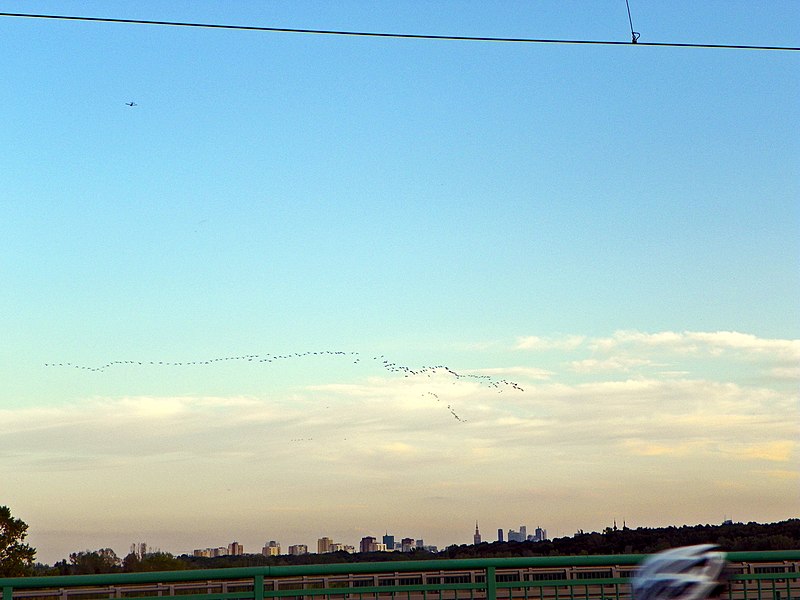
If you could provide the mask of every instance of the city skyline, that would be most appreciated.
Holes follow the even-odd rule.
[[[369,535],[362,536],[358,543],[348,544],[326,536],[318,537],[315,552],[312,545],[305,543],[282,544],[279,540],[269,540],[264,542],[260,550],[248,550],[245,545],[235,540],[220,546],[211,546],[185,551],[180,550],[172,551],[154,547],[146,542],[138,542],[130,544],[129,553],[140,559],[150,554],[168,553],[175,557],[186,556],[209,558],[217,558],[229,556],[256,555],[270,556],[336,553],[343,551],[347,553],[398,552],[408,553],[418,549],[435,553],[445,550],[449,547],[470,545],[469,543],[448,543],[441,546],[426,544],[423,538],[405,537],[398,541],[394,541],[393,547],[387,543],[387,538],[395,540],[396,536],[387,532],[380,537]],[[534,528],[534,533],[528,534],[526,525],[520,525],[518,530],[498,528],[496,539],[482,539],[477,522],[471,545],[513,542],[535,543],[579,536],[587,533],[582,527],[569,534],[550,537],[545,529],[538,525]],[[588,533],[602,533],[637,529],[629,528],[626,521],[623,521],[620,529],[615,518],[612,522],[598,531]],[[726,518],[719,523],[706,525],[731,526],[744,524]],[[702,525],[674,524],[668,527],[689,527]],[[104,547],[85,551],[105,551],[113,548]],[[116,554],[121,561],[125,554]]]
[[[473,541],[477,519],[483,539],[540,521],[552,538],[605,527],[616,518],[631,527],[739,521],[774,522],[797,516],[800,406],[800,106],[800,52],[645,46],[644,41],[800,47],[800,2],[630,2],[640,45],[632,44],[626,2],[425,0],[255,3],[83,0],[80,15],[116,19],[472,37],[619,41],[618,46],[342,36],[0,16],[7,53],[3,60],[4,154],[0,235],[0,503],[29,525],[28,540],[44,563],[101,546],[125,551],[135,539],[178,552],[236,540],[248,549],[308,544],[322,536],[356,548],[365,533],[408,535],[439,547]],[[67,0],[25,0],[29,13],[70,15],[78,4]],[[18,0],[0,0],[0,12],[19,12]]]

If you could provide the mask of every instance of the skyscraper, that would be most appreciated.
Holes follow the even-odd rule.
[[[393,551],[395,547],[394,535],[389,535],[387,531],[382,538],[384,546],[386,546],[386,550]]]
[[[503,530],[502,528],[498,528],[497,533],[498,538],[498,542],[503,542],[504,540]]]
[[[242,545],[235,541],[228,545],[227,550],[228,555],[238,556],[243,554],[243,549]]]
[[[474,532],[473,541],[474,545],[479,545],[481,542],[481,537],[478,526],[478,522],[476,520],[475,534]]]
[[[321,554],[330,552],[333,541],[330,537],[323,537],[318,539],[317,546],[317,553]]]
[[[262,549],[262,554],[265,556],[277,556],[281,554],[281,548],[279,543],[271,539]]]
[[[361,553],[370,552],[374,552],[375,548],[376,538],[370,536],[366,536],[361,539],[359,550]]]

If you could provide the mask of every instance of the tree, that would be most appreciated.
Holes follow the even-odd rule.
[[[24,576],[31,573],[36,550],[23,541],[27,535],[28,525],[20,519],[12,517],[10,509],[5,506],[0,506],[0,577],[9,577]]]
[[[110,573],[117,570],[120,564],[120,560],[111,548],[105,548],[95,551],[86,551],[70,554],[71,570],[72,574],[95,574]]]

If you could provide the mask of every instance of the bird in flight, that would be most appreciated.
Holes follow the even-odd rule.
[[[138,105],[134,102],[132,101],[130,102],[126,102],[125,104],[130,107],[134,107]]]

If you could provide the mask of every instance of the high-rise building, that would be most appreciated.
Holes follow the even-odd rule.
[[[527,541],[527,533],[526,526],[521,524],[520,529],[520,541]]]
[[[401,542],[401,552],[410,552],[414,549],[415,545],[413,538],[403,538]]]
[[[318,539],[317,544],[317,553],[320,554],[331,552],[331,547],[333,543],[332,539],[328,537],[323,537]]]
[[[267,556],[277,556],[281,554],[281,548],[279,543],[271,539],[262,549],[262,555]]]
[[[479,545],[481,542],[481,537],[478,526],[478,522],[476,520],[475,534],[474,532],[473,541],[474,545]]]
[[[227,550],[227,555],[238,556],[243,554],[243,546],[234,540],[233,542],[228,545]]]
[[[370,536],[366,536],[361,539],[359,550],[362,553],[370,552],[374,552],[375,548],[376,538]]]
[[[392,551],[395,549],[394,535],[389,535],[387,531],[384,535],[382,539],[385,546],[387,550]]]
[[[416,541],[415,539],[415,544],[418,549],[423,549],[424,547],[424,541],[421,539],[417,539]]]
[[[290,555],[296,556],[308,554],[308,548],[306,544],[298,544],[289,546],[288,551]]]
[[[503,530],[502,528],[498,528],[497,532],[498,542],[502,542],[504,541]]]

